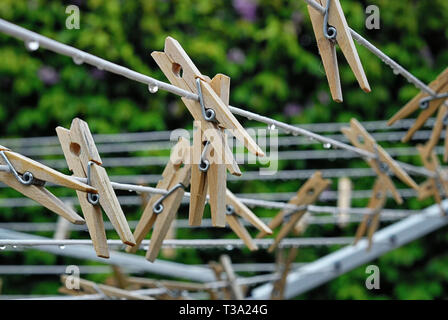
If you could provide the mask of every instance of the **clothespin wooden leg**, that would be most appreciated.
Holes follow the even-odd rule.
[[[167,197],[163,203],[164,208],[162,212],[158,214],[154,226],[154,228],[148,250],[146,255],[146,259],[152,262],[156,259],[162,244],[175,217],[185,192],[184,188],[178,188]],[[176,175],[175,185],[170,185],[170,189],[179,183],[181,183],[184,187],[188,187],[191,177],[191,165],[185,164]]]
[[[239,238],[243,240],[247,247],[252,251],[254,251],[258,249],[258,247],[254,242],[246,228],[243,225],[234,214],[226,214],[226,218],[227,222],[231,228]]]
[[[279,250],[279,254],[277,258],[278,259],[278,263],[280,274],[281,274],[280,279],[274,282],[271,297],[272,300],[284,300],[284,294],[286,287],[287,277],[291,268],[292,264],[296,258],[298,253],[298,248],[292,247],[289,251],[287,259],[283,259],[283,253],[282,255],[283,250]]]
[[[337,205],[339,210],[338,219],[339,226],[342,227],[346,226],[349,218],[347,211],[351,206],[351,190],[352,188],[350,179],[346,177],[343,177],[338,180],[338,198]]]
[[[236,276],[232,267],[232,263],[230,257],[227,255],[222,255],[220,258],[220,262],[224,271],[225,272],[227,276],[227,280],[229,281],[230,287],[232,291],[234,299],[239,300],[243,300],[244,296],[240,287],[237,283],[236,280]]]
[[[209,262],[209,266],[214,273],[217,281],[222,281],[223,279],[221,275],[223,273],[223,269],[222,265],[214,261],[210,261],[212,262]],[[223,299],[228,300],[232,299],[231,293],[229,289],[227,287],[223,287],[221,291],[222,295],[222,296],[216,298],[219,299]]]
[[[193,134],[193,145],[192,149],[193,157],[193,163],[191,169],[190,199],[189,214],[189,224],[193,226],[197,226],[201,225],[205,204],[207,193],[207,175],[199,169],[199,165],[201,161],[201,157],[203,149],[203,141],[202,134],[199,121],[194,121],[195,130]]]

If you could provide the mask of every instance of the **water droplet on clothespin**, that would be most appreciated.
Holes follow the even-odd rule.
[[[330,149],[332,146],[332,144],[330,143],[324,143],[323,146],[324,149]]]
[[[65,245],[59,245],[59,249],[64,250],[65,249]]]
[[[84,60],[79,56],[75,56],[73,57],[73,61],[76,65],[80,65],[84,63]]]
[[[0,248],[0,250],[5,250],[6,248],[6,246],[5,245],[1,245]]]
[[[29,40],[25,42],[25,47],[26,45],[27,50],[31,51],[35,51],[39,49],[39,42],[35,40]]]
[[[155,93],[158,91],[159,87],[157,85],[153,84],[149,84],[148,87],[149,92],[154,94]]]

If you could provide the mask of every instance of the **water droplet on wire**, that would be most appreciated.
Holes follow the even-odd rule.
[[[39,42],[35,40],[29,40],[25,42],[25,47],[26,45],[27,50],[31,51],[35,51],[39,49]]]
[[[64,250],[65,249],[65,245],[59,245],[59,249]]]
[[[83,59],[81,57],[77,56],[75,56],[74,58],[73,56],[73,61],[76,65],[80,65],[84,63]]]
[[[268,129],[271,130],[275,130],[276,128],[275,124],[272,124],[268,126]]]
[[[226,248],[226,250],[230,251],[234,249],[235,248],[231,245],[227,245]]]
[[[0,248],[0,250],[5,250],[6,248],[6,246],[5,245],[1,245]]]
[[[149,92],[154,94],[155,93],[157,92],[159,88],[158,87],[157,85],[153,84],[149,84],[148,87]]]
[[[323,146],[324,149],[330,149],[332,146],[332,144],[330,143],[324,143]]]

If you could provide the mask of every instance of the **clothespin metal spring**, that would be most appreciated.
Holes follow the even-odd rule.
[[[185,187],[182,183],[178,183],[173,187],[165,194],[159,199],[154,203],[153,208],[153,212],[156,214],[160,214],[164,209],[164,207],[162,203],[165,199],[175,191],[180,188],[185,189]]]
[[[419,103],[419,105],[420,109],[424,110],[428,108],[429,104],[431,101],[446,98],[448,98],[448,93],[442,93],[444,94],[440,94],[433,96],[429,96],[421,99]]]
[[[206,159],[205,158],[208,147],[210,143],[208,140],[205,145],[201,155],[200,162],[198,165],[199,170],[203,172],[207,172],[210,166],[210,162]]]
[[[200,78],[196,78],[196,82],[199,100],[201,108],[202,114],[205,120],[211,122],[216,122],[216,114],[214,110],[210,108],[208,109],[205,108],[205,105],[202,93],[201,82],[200,84],[201,79]]]
[[[28,171],[24,172],[22,176],[17,172],[12,164],[9,160],[7,156],[4,151],[0,151],[0,153],[2,157],[7,165],[9,169],[9,170],[21,184],[26,185],[33,185],[31,184],[43,186],[45,183],[45,181],[40,181],[42,180],[35,179],[32,173]]]
[[[87,199],[90,204],[94,205],[98,205],[99,201],[99,194],[87,193]],[[87,167],[87,184],[90,185],[91,185],[91,165],[96,164],[92,161],[89,161]]]
[[[235,213],[235,209],[232,205],[228,204],[226,204],[226,209],[225,214],[228,215],[233,215]]]
[[[335,27],[328,25],[329,13],[330,8],[331,0],[327,0],[327,2],[325,10],[323,28],[324,37],[331,41],[335,41],[336,39],[337,34],[337,30]]]

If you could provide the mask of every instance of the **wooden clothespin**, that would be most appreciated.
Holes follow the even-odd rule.
[[[271,294],[271,300],[284,300],[284,294],[286,287],[286,283],[287,277],[291,269],[292,264],[295,260],[297,256],[298,252],[298,248],[292,247],[289,251],[287,258],[284,257],[284,250],[278,250],[277,261],[277,265],[279,270],[280,276],[278,280],[274,282]]]
[[[109,254],[101,209],[102,207],[124,244],[135,245],[135,241],[105,169],[102,166],[102,161],[99,154],[87,123],[80,119],[76,118],[72,121],[70,130],[62,127],[57,127],[56,130],[63,152],[70,170],[78,177],[87,178],[89,184],[96,188],[98,194],[88,193],[88,194],[77,192],[77,194],[95,250],[98,256],[108,258]]]
[[[44,186],[45,182],[49,182],[75,190],[84,196],[86,192],[96,193],[98,191],[93,187],[85,184],[71,177],[61,173],[53,169],[0,145],[0,164],[5,165],[9,171],[0,171],[0,181],[31,199],[39,203],[45,207],[75,224],[85,224],[84,219],[77,214],[74,210],[52,194]]]
[[[81,294],[79,293],[88,294],[96,294],[101,293],[108,297],[114,298],[134,300],[155,300],[154,298],[136,293],[131,292],[126,290],[103,284],[98,284],[92,281],[87,280],[83,279],[79,279],[80,290],[76,290],[68,289],[68,290],[64,287],[58,291],[65,293],[70,294],[74,291],[75,294]],[[67,275],[62,275],[61,278],[62,283],[65,284],[67,279]]]
[[[209,201],[213,226],[224,227],[226,220],[225,212],[226,208],[225,196],[226,188],[226,168],[222,157],[213,149],[209,143],[204,141],[200,121],[194,121],[195,130],[193,134],[192,159],[193,163],[191,169],[191,178],[189,216],[189,221],[190,225],[196,226],[201,224],[207,193],[209,194]],[[216,139],[226,138],[222,136],[216,136]]]
[[[369,249],[371,248],[373,235],[377,228],[379,223],[380,212],[386,201],[387,197],[387,193],[389,190],[397,203],[401,204],[403,200],[400,195],[389,175],[389,170],[394,173],[396,177],[412,188],[418,191],[418,186],[415,182],[393,159],[381,146],[379,146],[373,138],[362,126],[356,119],[352,118],[350,122],[350,128],[342,128],[341,130],[345,136],[349,139],[354,146],[377,155],[377,158],[370,158],[366,160],[377,175],[373,190],[372,196],[367,207],[375,211],[373,215],[366,215],[358,228],[355,238],[355,245],[364,234],[369,223],[370,225],[368,233],[369,245]]]
[[[69,221],[64,218],[61,216],[59,216],[57,221],[56,228],[53,238],[56,240],[61,240],[68,239],[70,235],[71,231],[70,230],[70,226]],[[67,203],[64,203],[69,207],[73,208],[73,204],[65,202]]]
[[[296,224],[293,229],[293,233],[296,237],[297,236],[304,234],[309,225],[309,222],[310,214],[307,210],[307,212],[305,212],[303,216]]]
[[[338,193],[337,206],[339,211],[338,216],[338,223],[340,227],[346,226],[349,218],[348,211],[351,206],[351,199],[352,183],[349,177],[343,177],[338,180]]]
[[[263,152],[229,110],[228,106],[229,102],[230,78],[221,74],[216,75],[213,79],[201,74],[179,43],[171,37],[166,37],[164,52],[153,52],[152,56],[170,82],[178,87],[198,95],[200,101],[184,98],[182,100],[193,117],[197,122],[195,126],[200,127],[200,131],[194,135],[193,144],[193,154],[194,164],[199,165],[203,157],[204,141],[209,142],[208,154],[215,153],[212,157],[215,161],[215,165],[210,165],[209,172],[192,167],[192,183],[190,210],[190,224],[197,225],[201,220],[207,190],[206,186],[208,182],[212,215],[212,222],[214,226],[225,227],[225,211],[224,194],[226,187],[225,181],[226,177],[224,166],[234,175],[241,175],[239,168],[228,145],[224,129],[228,129],[249,151],[259,156],[264,156]]]
[[[342,103],[343,99],[335,44],[338,44],[355,76],[362,90],[369,93],[371,90],[363,68],[359,57],[341,6],[339,0],[314,0],[319,4],[325,8],[327,7],[327,14],[328,22],[325,26],[325,16],[309,5],[308,10],[319,50],[327,77],[329,84],[333,100]]]
[[[434,133],[434,137],[439,140],[442,128],[446,119],[447,107],[443,104],[447,97],[434,99],[425,92],[420,92],[393,116],[388,122],[389,126],[399,120],[409,116],[420,108],[422,111],[406,134],[402,139],[403,142],[407,142],[411,139],[415,132],[421,128],[424,124],[434,113],[439,108],[439,111],[436,122],[434,126],[434,131],[438,131],[438,134]],[[429,84],[429,86],[437,95],[448,92],[448,68],[446,68],[434,81]],[[447,150],[444,155],[448,156]]]
[[[287,204],[298,206],[307,206],[315,202],[323,191],[330,185],[331,181],[327,179],[323,179],[320,171],[316,171],[305,183],[298,191],[296,195]],[[287,208],[279,212],[271,221],[268,226],[272,229],[276,228],[283,223],[283,224],[278,234],[273,243],[268,249],[269,253],[274,251],[282,239],[288,235],[307,211],[306,207],[302,209],[291,213]],[[258,239],[266,236],[266,232],[260,232],[257,236]]]
[[[218,300],[222,299],[227,300],[231,300],[232,298],[232,294],[229,288],[228,287],[224,287],[220,289],[222,290],[217,290],[217,292],[211,292],[211,296],[213,300]],[[224,271],[224,270],[221,264],[215,261],[209,261],[209,266],[214,273],[217,281],[223,281],[224,279],[222,275]]]
[[[244,295],[240,286],[237,284],[236,277],[235,273],[233,269],[231,260],[229,256],[227,255],[221,255],[220,259],[220,263],[222,267],[224,272],[227,276],[227,280],[232,293],[233,299],[238,300],[242,300],[244,299]]]
[[[442,213],[445,214],[445,210],[443,208],[441,204],[442,200],[442,196],[441,191],[443,190],[444,196],[448,195],[448,182],[445,176],[446,174],[441,168],[438,158],[429,140],[428,144],[422,145],[418,145],[417,148],[420,154],[424,167],[435,174],[435,177],[428,178],[427,180],[420,185],[418,192],[418,199],[423,200],[427,198],[432,196],[438,204],[440,208]],[[442,190],[439,189],[440,186]]]
[[[244,242],[248,248],[252,251],[257,250],[258,246],[254,242],[252,238],[247,230],[239,220],[237,216],[239,216],[249,222],[255,227],[259,230],[268,234],[272,234],[272,230],[262,221],[245,205],[229,190],[227,188],[226,193],[226,220],[229,225],[232,229]]]
[[[162,178],[155,188],[168,190],[168,193],[164,195],[153,195],[145,208],[134,232],[134,236],[136,241],[136,246],[126,248],[126,252],[136,252],[139,246],[153,226],[153,230],[149,247],[146,255],[146,259],[152,262],[156,259],[167,233],[180,205],[186,188],[189,186],[191,174],[191,166],[189,161],[190,155],[190,147],[188,141],[184,138],[180,138],[177,144],[173,147],[170,159],[165,168],[162,174]]]

